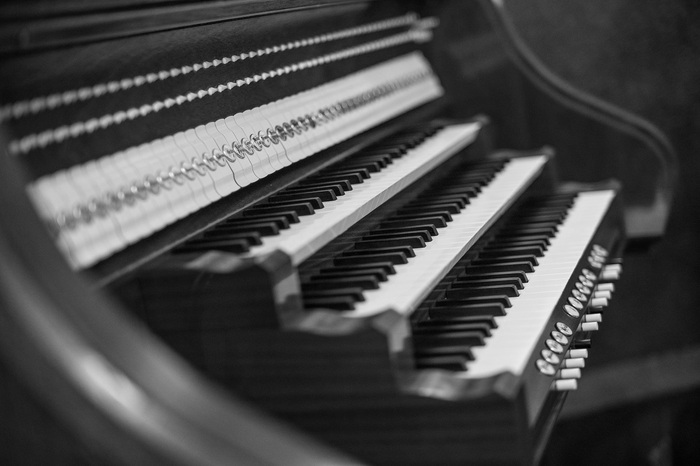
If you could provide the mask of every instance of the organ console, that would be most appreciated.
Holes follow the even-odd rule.
[[[579,384],[594,332],[602,322],[620,273],[625,241],[655,238],[664,232],[675,173],[674,154],[665,138],[649,123],[570,87],[548,72],[520,41],[501,1],[319,1],[227,2],[112,4],[3,7],[0,123],[2,127],[1,342],[3,436],[8,446],[0,457],[8,462],[224,464],[537,464],[567,393]]]

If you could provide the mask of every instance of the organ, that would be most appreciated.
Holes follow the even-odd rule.
[[[32,408],[4,411],[24,429],[4,434],[16,445],[4,453],[9,460],[101,461],[212,464],[530,464],[538,462],[568,391],[577,388],[594,331],[602,320],[621,272],[620,258],[626,239],[647,239],[663,234],[674,177],[674,154],[664,137],[649,123],[584,94],[549,74],[521,43],[501,2],[301,1],[280,2],[219,2],[138,7],[100,3],[85,11],[50,5],[20,14],[8,7],[2,52],[3,195],[3,372],[9,376],[2,397]],[[47,450],[31,448],[65,436],[67,440]]]

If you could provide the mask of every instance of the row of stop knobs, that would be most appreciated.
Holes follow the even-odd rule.
[[[591,295],[587,312],[583,317],[575,334],[571,347],[565,354],[555,380],[552,385],[552,389],[558,391],[569,391],[578,389],[578,381],[581,377],[589,351],[591,333],[598,330],[603,318],[603,313],[609,302],[615,289],[614,281],[618,280],[622,272],[622,267],[620,263],[610,263],[601,267],[599,279]]]

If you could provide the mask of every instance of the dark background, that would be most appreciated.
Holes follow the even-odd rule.
[[[573,85],[649,120],[668,136],[678,153],[680,173],[666,236],[646,248],[636,247],[625,255],[624,272],[600,330],[594,337],[592,352],[577,391],[570,396],[562,420],[556,428],[544,464],[620,464],[679,465],[700,464],[700,316],[700,171],[698,155],[700,148],[700,3],[696,0],[595,0],[564,2],[555,0],[505,1],[524,40],[550,69]]]

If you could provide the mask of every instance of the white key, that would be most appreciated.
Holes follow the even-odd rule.
[[[193,128],[182,133],[175,134],[175,140],[183,151],[183,162],[189,162],[193,157],[198,157],[208,149],[204,146],[196,135]],[[209,182],[203,178],[197,177],[197,181],[191,182],[185,179],[185,183],[190,183],[195,186],[200,183],[204,189],[202,195],[200,196],[201,202],[213,202],[221,198],[221,195],[216,188],[216,181],[211,177]]]
[[[201,168],[207,173],[204,178],[213,180],[218,194],[225,197],[241,188],[235,181],[230,164],[226,162],[225,166],[221,166],[214,162],[217,168],[213,172],[205,168]],[[207,123],[209,124],[197,127],[196,132],[206,146],[207,152],[199,154],[201,160],[205,154],[212,155],[221,151],[228,141],[217,129],[215,123]]]
[[[147,205],[136,198],[133,205],[125,206],[122,210],[129,213],[127,222],[121,222],[123,233],[130,243],[134,242],[148,235],[153,229],[148,213]],[[135,181],[139,180],[142,175],[136,168],[135,160],[139,157],[143,150],[141,146],[137,146],[126,150],[123,156],[115,159],[115,165],[123,174],[126,181],[123,187],[128,187]]]
[[[290,108],[289,121],[296,120],[305,114],[315,110],[309,110],[309,101],[313,99],[313,92],[306,91],[296,95],[295,100],[294,107]],[[296,136],[299,140],[300,145],[304,148],[305,158],[320,151],[318,141],[319,137],[321,133],[315,129],[311,129]],[[316,102],[315,108],[318,104]]]
[[[241,159],[234,156],[236,161],[226,160],[226,164],[231,172],[235,186],[231,186],[234,191],[251,183],[249,181],[253,176],[251,172],[252,168],[249,162]],[[222,138],[222,144],[216,149],[224,152],[224,148],[230,149],[235,138],[234,134],[230,131],[224,119],[220,119],[213,123],[214,127],[212,128],[210,123],[206,125],[212,133],[216,130],[216,133],[220,134]],[[224,168],[226,167],[220,167],[217,171]]]
[[[167,195],[154,195],[150,192],[144,192],[147,202],[136,201],[142,207],[142,211],[149,221],[149,231],[144,234],[148,235],[154,229],[159,229],[171,222],[167,219],[172,217]],[[142,186],[146,176],[156,172],[161,166],[160,157],[153,153],[151,144],[143,144],[139,149],[138,153],[134,153],[132,159],[132,166],[134,170],[139,175],[132,180],[138,186]]]
[[[253,155],[248,155],[253,163],[253,169],[257,176],[261,179],[269,175],[275,171],[270,161],[264,146],[262,151],[253,150]],[[245,135],[246,141],[250,141],[250,136],[258,133],[256,128],[262,127],[262,122],[251,121],[251,114],[249,110],[240,113],[233,116]]]
[[[454,214],[452,222],[422,248],[415,249],[415,257],[409,259],[408,264],[396,265],[396,272],[376,290],[369,290],[364,293],[365,301],[357,303],[355,310],[342,314],[347,317],[366,317],[391,310],[406,315],[413,311],[460,258],[540,174],[548,158],[544,155],[512,159],[481,192],[477,197],[458,214]]]
[[[555,237],[551,241],[545,256],[539,259],[539,264],[533,273],[529,274],[529,281],[520,292],[519,296],[510,300],[512,305],[506,316],[496,317],[498,327],[487,341],[485,346],[472,348],[475,360],[469,363],[463,376],[467,378],[478,378],[491,376],[503,372],[510,372],[516,375],[522,374],[531,354],[537,350],[536,345],[545,328],[554,309],[585,248],[589,243],[608,209],[615,195],[614,191],[605,190],[593,192],[583,192],[579,194]]]
[[[161,188],[160,195],[168,199],[169,206],[172,217],[178,219],[198,209],[200,204],[196,202],[194,190],[195,183],[186,183],[182,186],[171,183],[171,189]],[[163,167],[175,166],[186,159],[175,143],[173,138],[157,139],[151,143],[151,150],[154,156],[158,161],[158,166],[154,168],[150,175],[154,177],[165,171]],[[197,185],[202,189],[201,179]]]
[[[94,216],[89,229],[91,231],[85,239],[91,244],[87,248],[91,250],[94,257],[105,257],[122,239],[115,229],[114,219],[110,216],[104,217]],[[86,199],[98,198],[105,186],[104,181],[96,163],[92,161],[76,168],[75,173],[71,170],[67,172],[75,179],[85,179],[90,181],[76,187]]]
[[[260,111],[268,125],[264,129],[266,134],[268,128],[274,131],[275,125],[274,120],[275,116],[274,116],[276,105],[276,103],[269,103],[260,107]],[[272,143],[271,147],[273,147],[277,152],[278,162],[283,168],[292,164],[292,163],[288,156],[284,143],[281,141],[277,144]]]
[[[173,164],[168,164],[163,166],[162,170],[166,170],[170,167],[179,167],[181,162],[187,162],[197,155],[193,149],[188,143],[184,133],[181,132],[163,139],[166,151],[171,147],[174,160]],[[195,182],[178,185],[190,190],[193,194],[192,201],[198,207],[193,210],[203,207],[220,198],[214,187],[214,181],[210,178],[208,179],[198,178]],[[180,191],[176,188],[172,189],[176,191]]]
[[[44,177],[31,184],[28,190],[32,195],[32,199],[37,198],[41,201],[37,202],[37,207],[47,209],[50,213],[49,219],[58,212],[67,211],[70,207],[68,203],[71,197],[69,193],[66,193],[66,188],[63,179],[66,173],[62,172],[50,178]],[[68,253],[66,257],[70,264],[78,263],[77,252],[78,246],[75,242],[73,231],[67,229],[60,232],[57,243],[61,250]]]
[[[304,145],[304,138],[298,136],[300,135],[293,134],[292,136],[287,136],[283,143],[287,149],[291,161],[295,163],[307,157],[308,156],[308,152]],[[295,95],[283,100],[278,110],[280,119],[276,124],[284,127],[295,116],[297,104],[299,97]]]
[[[242,152],[243,158],[238,159],[242,168],[240,172],[242,177],[236,179],[239,185],[242,187],[246,186],[258,181],[259,177],[257,174],[254,164],[258,162],[257,158],[254,160],[246,154]],[[221,129],[227,137],[233,147],[234,142],[240,143],[246,136],[242,130],[238,125],[234,115],[224,118]]]
[[[281,159],[284,155],[281,146],[270,142],[268,147],[265,149],[268,155],[273,171],[278,171],[286,166],[282,164]],[[257,107],[251,111],[255,114],[256,121],[257,120],[261,123],[256,130],[256,135],[262,139],[262,136],[266,134],[267,129],[271,128],[271,124],[264,114],[262,107]]]

